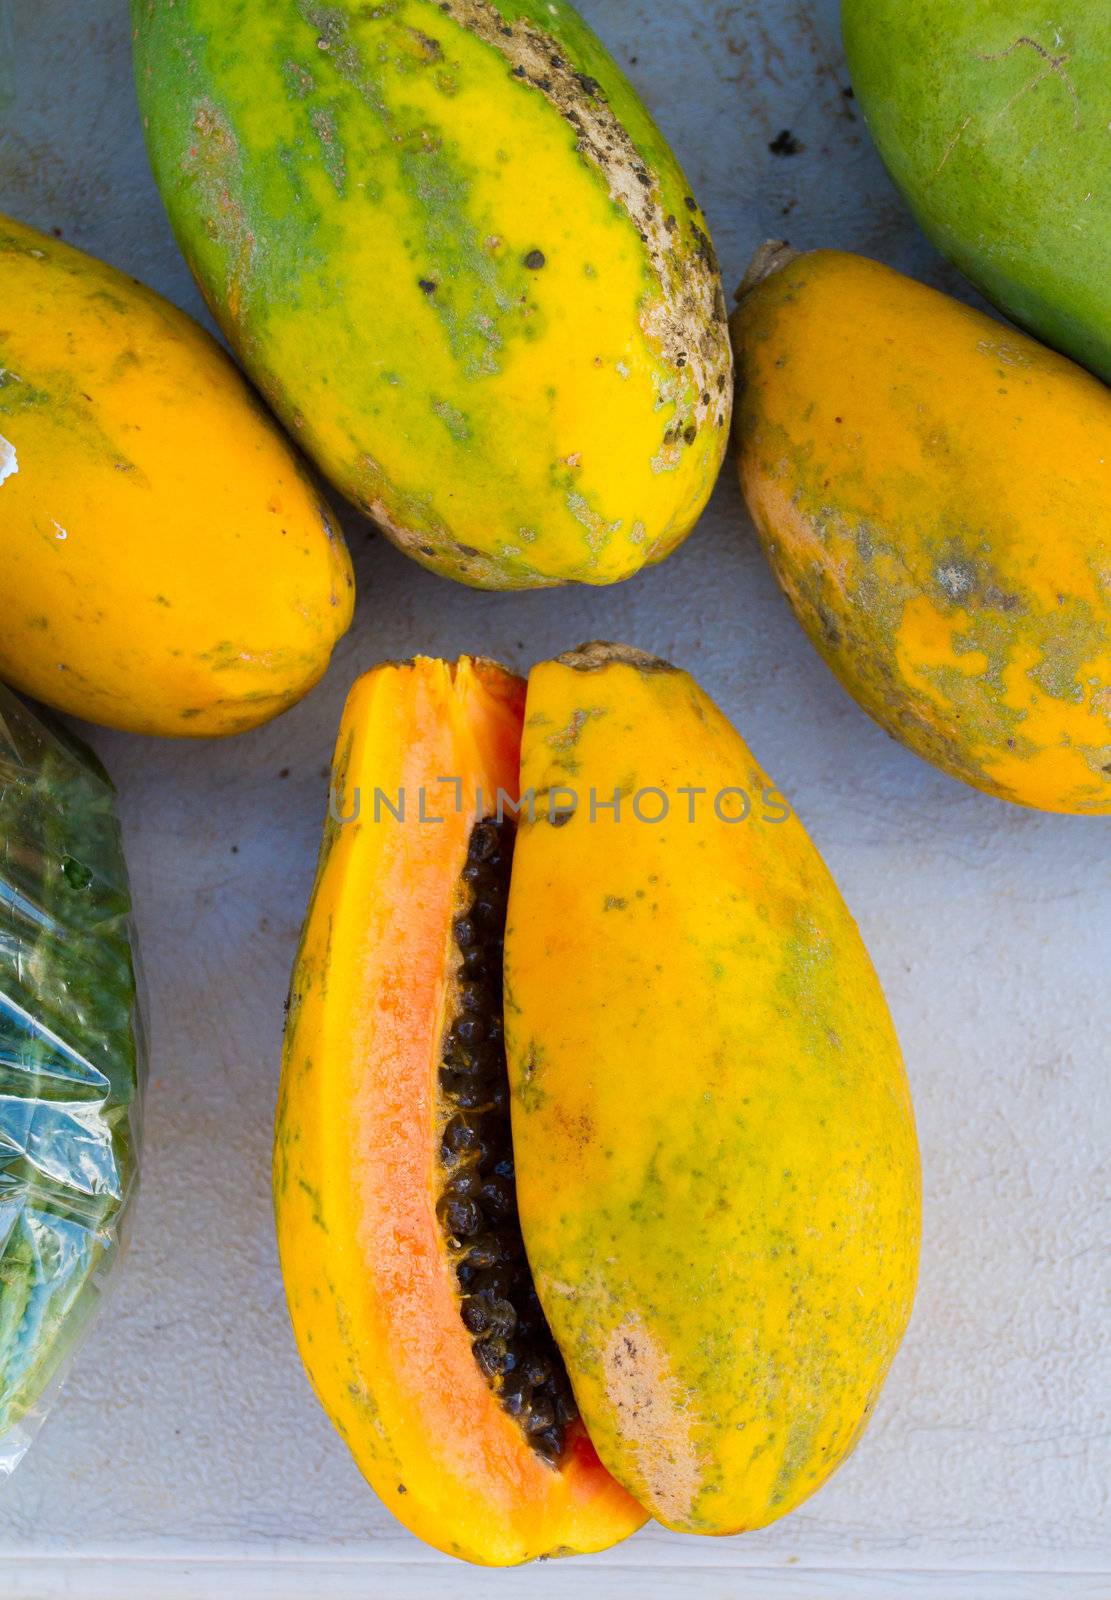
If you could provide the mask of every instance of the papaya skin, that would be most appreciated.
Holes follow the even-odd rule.
[[[557,1470],[543,1462],[492,1395],[474,1360],[437,1216],[434,1176],[441,1135],[433,1098],[447,995],[445,973],[457,887],[475,814],[474,793],[516,795],[523,684],[500,667],[464,659],[454,667],[427,660],[378,668],[355,683],[337,740],[331,813],[293,979],[276,1131],[274,1191],[279,1249],[290,1314],[303,1362],[321,1403],[384,1504],[412,1531],[438,1549],[475,1563],[498,1566],[607,1547],[639,1528],[646,1516],[606,1473],[578,1423]],[[386,809],[373,821],[376,787],[393,800],[404,789],[409,821],[398,825]],[[424,785],[427,815],[445,820],[422,825],[414,815]]]
[[[593,646],[532,670],[522,753],[522,792],[571,788],[580,801],[570,818],[553,827],[543,804],[519,825],[506,936],[506,1023],[521,1224],[535,1281],[592,1440],[608,1469],[663,1524],[678,1531],[726,1535],[766,1525],[812,1494],[851,1450],[872,1408],[911,1311],[919,1240],[919,1169],[912,1110],[895,1035],[874,971],[852,920],[816,851],[728,722],[688,675],[624,648]],[[671,807],[663,822],[638,821],[630,810],[638,790],[663,790]],[[745,822],[739,797],[723,798],[721,821],[713,798],[740,786],[754,805]],[[623,795],[621,818],[587,798],[610,799]],[[658,815],[660,799],[642,798],[645,819]]]
[[[811,641],[845,687],[888,732],[944,771],[997,798],[1052,812],[1107,815],[1111,810],[1111,396],[1100,381],[1022,334],[870,260],[828,250],[758,267],[732,321],[740,379],[735,438],[742,489],[771,567]]]
[[[1106,269],[1111,237],[1111,194],[1098,176],[1107,171],[1107,130],[1111,123],[1111,14],[1103,0],[1066,0],[1049,10],[1033,0],[843,0],[842,19],[845,47],[856,96],[888,171],[932,240],[1005,314],[1111,382],[1111,287]]]
[[[8,219],[0,218],[0,519],[4,532],[4,624],[0,632],[0,676],[43,702],[91,721],[148,735],[231,735],[265,722],[300,699],[321,677],[352,615],[353,581],[346,545],[302,467],[224,353],[202,328],[149,290],[99,261]]]
[[[665,142],[617,66],[564,0],[401,0],[389,6],[258,0],[132,0],[136,79],[152,166],[181,247],[229,341],[277,413],[330,480],[414,559],[451,579],[493,590],[618,581],[667,556],[692,529],[712,489],[726,449],[732,384],[724,299],[705,220]]]

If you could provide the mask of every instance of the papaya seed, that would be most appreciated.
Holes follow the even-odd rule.
[[[533,1401],[530,1415],[526,1427],[529,1433],[541,1433],[554,1426],[555,1422],[555,1414],[553,1404],[546,1396],[538,1395]]]
[[[451,925],[458,954],[456,1005],[445,1031],[437,1081],[448,1113],[440,1139],[445,1182],[436,1210],[448,1249],[453,1255],[462,1324],[471,1337],[475,1360],[504,1410],[517,1421],[540,1457],[554,1466],[562,1455],[565,1428],[578,1416],[564,1368],[531,1282],[518,1220],[503,1025],[501,972],[514,824],[486,817],[473,828],[460,884],[469,898]]]
[[[535,1354],[527,1357],[522,1370],[523,1381],[527,1383],[530,1388],[539,1388],[550,1380],[552,1373],[551,1363],[545,1356]]]
[[[481,1209],[474,1200],[450,1195],[442,1199],[438,1208],[442,1223],[450,1234],[458,1238],[465,1238],[480,1231],[484,1220]]]

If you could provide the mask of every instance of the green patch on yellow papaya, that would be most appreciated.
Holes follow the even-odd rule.
[[[133,0],[137,80],[154,170],[183,249],[226,333],[262,390],[330,478],[418,561],[467,583],[499,588],[618,580],[667,555],[693,527],[719,468],[730,412],[730,360],[719,277],[705,222],[673,157],[628,83],[588,29],[563,1],[403,0],[370,8],[305,0],[277,12],[261,0]]]
[[[774,271],[749,283],[733,322],[741,384],[736,429],[741,483],[770,564],[811,640],[848,690],[891,734],[950,774],[1003,799],[1052,811],[1105,814],[1111,810],[1111,403],[1105,386],[1072,363],[990,318],[865,259],[825,250],[789,260],[771,257]]]

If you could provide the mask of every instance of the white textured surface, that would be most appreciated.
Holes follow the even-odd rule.
[[[673,561],[619,590],[499,597],[475,595],[425,574],[348,518],[361,589],[357,620],[323,687],[277,724],[232,743],[173,747],[97,732],[92,737],[121,786],[152,1001],[153,1063],[142,1192],[118,1289],[37,1444],[0,1499],[0,1582],[14,1596],[384,1595],[566,1595],[575,1587],[615,1597],[833,1597],[1109,1596],[1111,1568],[1107,1231],[1108,1068],[1111,1062],[1111,855],[1107,823],[1023,814],[948,781],[887,740],[842,693],[805,642],[768,575],[728,475],[703,526]],[[771,1531],[728,1542],[684,1541],[650,1530],[607,1559],[496,1577],[442,1568],[383,1513],[315,1404],[301,1375],[284,1311],[269,1214],[269,1147],[284,990],[314,860],[332,738],[350,679],[383,656],[480,650],[521,665],[593,636],[623,639],[694,669],[801,812],[857,915],[884,981],[905,1048],[919,1115],[926,1174],[926,1239],[918,1313],[873,1425],[852,1461],[810,1505]],[[908,222],[846,100],[833,1],[583,0],[582,7],[645,92],[706,205],[731,287],[760,239],[786,229],[795,244],[856,247],[952,288],[955,283]],[[146,170],[130,84],[123,0],[0,0],[0,207],[106,257],[200,312]],[[806,147],[791,159],[770,155],[767,143],[788,126]]]

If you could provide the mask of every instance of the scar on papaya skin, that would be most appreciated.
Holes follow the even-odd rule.
[[[1056,76],[1067,86],[1072,102],[1074,130],[1079,131],[1082,125],[1080,100],[1076,87],[1066,69],[1072,53],[1066,52],[1054,57],[1046,47],[1030,36],[1023,34],[1002,51],[991,53],[976,52],[977,59],[988,64],[1007,60],[1024,46],[1032,50],[1045,62],[1043,69],[1011,96],[992,118],[992,123],[1001,119],[1018,100],[1034,90],[1049,77]]]
[[[702,1487],[703,1475],[697,1452],[691,1440],[684,1399],[663,1355],[637,1316],[628,1316],[612,1331],[603,1354],[603,1369],[607,1400],[616,1407],[619,1433],[636,1441],[637,1469],[648,1491],[646,1498],[668,1516],[678,1520],[688,1517]]]
[[[606,714],[600,708],[577,708],[572,713],[565,728],[548,735],[545,742],[553,749],[559,751],[569,751],[577,744],[587,723],[591,718]]]
[[[643,673],[673,673],[679,670],[667,661],[632,647],[604,641],[592,641],[584,644],[555,658],[557,664],[577,671],[588,672],[600,670],[612,664],[628,665]]]
[[[255,253],[255,236],[248,223],[243,207],[235,198],[241,163],[241,154],[229,120],[214,102],[206,97],[195,102],[193,109],[193,128],[197,139],[181,162],[186,175],[194,179],[205,202],[206,213],[213,221],[219,242],[228,255],[226,298],[232,320],[238,320]]]
[[[730,362],[728,344],[713,331],[726,319],[716,260],[694,201],[688,199],[687,249],[676,249],[680,228],[677,218],[668,216],[659,185],[594,79],[572,67],[552,37],[523,17],[509,23],[488,0],[442,0],[441,9],[459,26],[501,53],[517,80],[541,93],[575,131],[578,154],[600,174],[614,203],[626,213],[645,246],[661,294],[646,298],[641,312],[645,335],[658,344],[669,366],[686,377],[682,394],[675,397],[680,433],[691,421],[699,428],[710,415],[715,374]]]
[[[931,182],[938,177],[948,162],[972,120],[972,116],[970,112],[963,120],[949,141],[935,170],[931,177]]]

